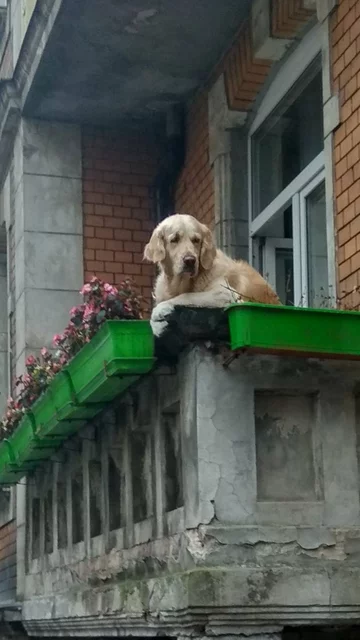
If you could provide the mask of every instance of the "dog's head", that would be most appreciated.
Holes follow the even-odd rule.
[[[216,254],[216,250],[210,229],[197,221],[194,217],[184,214],[175,214],[165,219],[157,226],[144,250],[144,258],[154,263],[158,263],[168,276],[182,276],[195,279],[200,270],[209,270],[212,266]]]

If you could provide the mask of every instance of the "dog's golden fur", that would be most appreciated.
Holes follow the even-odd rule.
[[[144,250],[144,258],[159,265],[159,271],[154,290],[155,307],[152,317],[152,326],[160,331],[160,326],[156,322],[162,323],[175,305],[211,307],[222,307],[235,301],[242,302],[247,301],[274,304],[280,304],[278,296],[260,274],[244,260],[234,261],[214,246],[211,230],[191,216],[183,214],[175,214],[165,219],[157,226]]]

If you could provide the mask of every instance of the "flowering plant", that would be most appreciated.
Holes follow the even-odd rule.
[[[15,428],[23,416],[30,408],[35,401],[46,389],[53,378],[60,369],[61,365],[53,359],[52,355],[46,348],[42,348],[40,357],[35,357],[31,355],[27,358],[25,365],[26,369],[26,373],[20,376],[15,380],[16,398],[10,397],[8,399],[6,412],[1,422],[0,438],[6,438]]]
[[[30,355],[26,361],[26,373],[18,377],[15,381],[16,397],[8,399],[6,411],[4,416],[0,423],[0,440],[9,436],[32,405],[47,388],[53,378],[85,344],[89,342],[106,320],[113,319],[142,319],[142,299],[137,293],[131,280],[126,280],[117,288],[93,276],[90,282],[85,284],[80,291],[84,299],[84,303],[70,309],[70,320],[63,333],[54,336],[53,343],[57,349],[55,356],[45,348],[41,349],[40,358]]]
[[[129,279],[122,282],[119,288],[104,282],[94,276],[90,282],[84,285],[80,292],[84,298],[84,303],[70,310],[70,321],[62,334],[55,335],[53,341],[54,345],[58,350],[55,357],[61,365],[65,364],[94,336],[105,321],[112,319],[142,319],[142,302],[135,289],[133,284]]]

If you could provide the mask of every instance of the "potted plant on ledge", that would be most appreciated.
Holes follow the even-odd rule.
[[[30,356],[26,362],[26,373],[16,380],[16,398],[9,398],[5,415],[0,426],[0,484],[10,484],[16,482],[42,460],[50,457],[62,441],[100,411],[110,401],[127,388],[143,374],[148,372],[154,366],[154,350],[153,337],[149,322],[142,319],[141,301],[130,280],[126,280],[117,288],[94,277],[80,292],[84,298],[84,303],[70,310],[70,321],[62,334],[54,336],[55,354],[50,353],[46,348],[42,349],[40,357]]]

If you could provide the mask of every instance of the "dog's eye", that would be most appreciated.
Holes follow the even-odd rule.
[[[173,236],[170,240],[170,242],[175,244],[179,242],[179,237],[180,236],[177,235]]]
[[[198,237],[194,237],[192,240],[193,244],[198,244],[200,242],[200,238]]]

